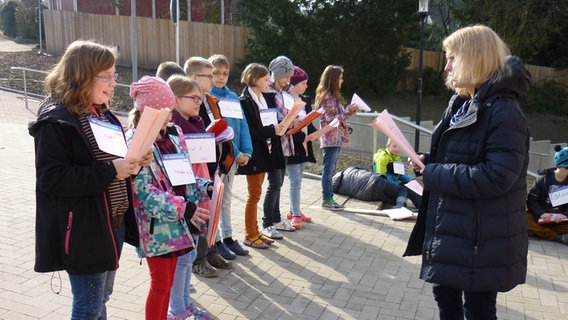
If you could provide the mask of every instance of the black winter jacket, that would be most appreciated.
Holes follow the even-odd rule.
[[[237,174],[244,175],[253,175],[278,169],[284,168],[284,159],[280,137],[275,135],[275,128],[273,125],[267,126],[263,126],[261,120],[259,110],[248,90],[248,87],[245,87],[240,97],[240,101],[244,115],[248,124],[252,142],[253,150],[252,156],[246,166],[239,166],[237,170]],[[269,108],[276,108],[275,93],[262,93],[265,99]],[[267,139],[271,139],[271,146],[270,151],[267,143]]]
[[[111,161],[97,161],[90,149],[79,120],[62,105],[47,105],[39,115],[36,121],[29,123],[29,134],[34,137],[36,160],[36,256],[34,270],[38,272],[46,272],[65,270],[73,274],[97,273],[117,269],[120,255],[117,245],[116,235],[111,226],[110,215],[110,202],[107,188],[116,176],[116,171]],[[138,246],[138,236],[132,204],[126,214],[126,242]],[[131,188],[127,188],[131,205],[132,201]],[[111,114],[112,119],[119,125],[118,119]],[[131,179],[125,182],[131,187]]]
[[[529,136],[526,120],[516,100],[517,95],[527,92],[530,82],[530,75],[517,57],[509,57],[506,65],[511,74],[491,83],[484,83],[476,92],[465,118],[449,129],[449,123],[452,116],[465,102],[465,98],[454,95],[439,124],[434,128],[430,153],[423,175],[424,195],[416,224],[412,232],[405,255],[422,255],[421,280],[467,291],[507,291],[524,282],[526,277],[528,244],[525,206],[526,192],[526,174],[528,162]]]
[[[294,155],[289,157],[288,158],[288,164],[298,164],[308,162],[316,163],[312,144],[312,141],[307,142],[304,148],[304,141],[307,134],[302,131],[301,130],[293,135],[294,147]],[[308,96],[301,95],[300,98],[302,101],[306,103],[305,110],[307,114],[312,111],[311,102],[311,98]],[[310,134],[317,130],[311,122],[307,127],[307,133]]]
[[[539,171],[539,176],[535,181],[533,185],[530,189],[527,198],[527,211],[534,215],[536,221],[545,213],[558,212],[568,216],[568,204],[564,204],[554,207],[550,201],[549,192],[551,192],[551,186],[555,186],[555,188],[568,186],[568,180],[560,182],[555,179],[555,172],[556,168],[550,168],[545,170]]]

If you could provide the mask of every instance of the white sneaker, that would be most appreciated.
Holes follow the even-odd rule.
[[[276,230],[289,231],[295,231],[296,229],[295,227],[291,225],[288,221],[283,220],[279,222],[273,225],[273,226]]]
[[[269,227],[261,229],[261,233],[266,237],[273,239],[283,239],[283,235],[277,231],[274,227],[275,226],[269,226]]]

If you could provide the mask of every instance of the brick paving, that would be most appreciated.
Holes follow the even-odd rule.
[[[198,305],[207,309],[218,319],[438,319],[436,306],[431,293],[431,286],[418,278],[420,261],[419,257],[401,258],[413,221],[393,221],[379,214],[372,214],[377,205],[337,196],[350,210],[343,212],[332,212],[321,209],[321,189],[319,180],[304,179],[302,198],[303,211],[315,218],[313,223],[305,224],[302,230],[285,234],[285,238],[266,250],[251,249],[251,256],[234,259],[235,268],[231,271],[220,270],[220,277],[210,279],[192,276],[197,292],[191,295]],[[31,102],[27,111],[21,96],[0,91],[0,220],[0,319],[67,319],[70,313],[71,295],[66,273],[41,274],[33,272],[34,254],[34,164],[33,141],[27,132],[27,122],[33,119],[37,102]],[[568,247],[559,243],[530,238],[527,283],[505,294],[498,294],[498,315],[500,319],[568,319]],[[109,319],[142,319],[149,278],[145,261],[138,259],[132,247],[126,245],[116,279],[115,291],[108,305]],[[234,184],[233,225],[236,239],[242,240],[244,202],[246,195],[246,180],[238,175]],[[288,208],[288,183],[287,179],[283,188],[281,209]],[[52,290],[62,290],[56,295]]]

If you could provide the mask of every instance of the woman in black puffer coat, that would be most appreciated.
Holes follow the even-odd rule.
[[[528,244],[525,206],[526,194],[526,174],[528,162],[529,136],[526,120],[515,98],[528,90],[531,80],[520,59],[510,56],[507,46],[494,31],[484,25],[459,29],[443,41],[446,57],[447,86],[457,91],[433,133],[430,154],[420,155],[426,166],[422,169],[412,165],[422,173],[425,191],[417,222],[411,235],[405,256],[422,254],[421,279],[433,284],[433,292],[439,308],[441,319],[463,319],[464,315],[469,319],[496,319],[496,292],[506,292],[525,282]],[[462,293],[466,301],[462,307]]]

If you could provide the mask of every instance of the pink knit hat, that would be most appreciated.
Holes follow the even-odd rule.
[[[165,81],[158,77],[144,76],[137,82],[130,84],[130,96],[135,99],[135,105],[138,110],[143,111],[145,107],[150,107],[156,109],[168,108],[173,109],[175,106],[175,97],[169,86]]]
[[[306,72],[304,70],[297,66],[294,66],[294,72],[290,80],[290,84],[295,85],[305,80],[308,80],[308,76]]]

